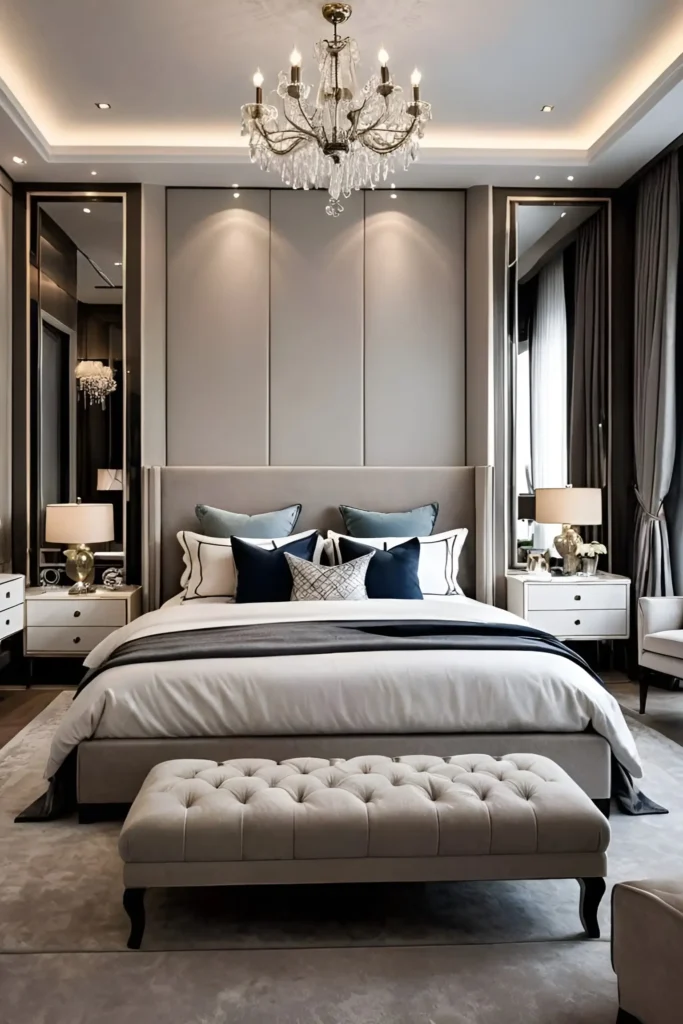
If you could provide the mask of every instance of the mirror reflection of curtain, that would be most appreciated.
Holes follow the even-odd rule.
[[[575,487],[605,487],[607,475],[607,341],[608,321],[607,298],[607,218],[605,210],[601,210],[579,228],[577,239],[574,342],[570,443],[570,481]]]
[[[537,306],[530,346],[531,398],[532,474],[534,487],[561,487],[567,485],[567,320],[564,281],[563,259],[561,254],[542,269],[539,275]],[[534,547],[552,548],[553,538],[560,532],[557,526],[550,524],[536,524],[534,531]]]

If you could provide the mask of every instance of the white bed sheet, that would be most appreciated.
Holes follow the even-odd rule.
[[[619,761],[636,777],[642,776],[640,759],[618,703],[584,669],[567,659],[546,653],[508,651],[418,650],[226,659],[203,659],[114,667],[103,672],[75,699],[53,738],[46,776],[50,778],[77,743],[90,738],[161,738],[238,735],[374,734],[493,732],[579,732],[590,726],[607,739]],[[238,624],[292,621],[375,619],[441,619],[452,621],[523,622],[511,613],[462,597],[433,598],[422,601],[308,602],[245,604],[203,602],[168,604],[131,622],[105,639],[87,656],[86,667],[98,666],[120,645],[131,639],[164,632]]]

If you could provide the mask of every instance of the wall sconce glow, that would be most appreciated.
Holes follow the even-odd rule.
[[[107,102],[96,102],[95,104],[98,109],[103,111],[111,109],[111,104]]]
[[[12,160],[15,164],[20,165],[24,165],[28,162],[25,159],[19,156],[13,156]]]
[[[89,214],[91,213],[91,209],[87,207],[85,207],[84,206],[83,211],[85,214]]]
[[[574,181],[574,176],[572,175],[568,175],[567,180],[571,182],[572,181]]]
[[[238,192],[233,193],[233,199],[237,199],[240,197],[240,193]]]
[[[547,104],[542,106],[541,111],[541,112],[546,113],[551,113],[554,109],[554,105],[551,105]]]

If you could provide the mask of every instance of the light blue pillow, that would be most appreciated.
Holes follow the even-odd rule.
[[[234,536],[250,539],[258,539],[283,538],[291,535],[298,520],[302,507],[300,503],[281,510],[261,514],[249,515],[232,512],[209,506],[198,504],[194,509],[202,531],[207,536],[218,538],[228,538]]]
[[[384,513],[364,510],[343,505],[339,507],[348,535],[355,538],[425,537],[432,533],[439,510],[439,504],[435,502],[406,512]]]

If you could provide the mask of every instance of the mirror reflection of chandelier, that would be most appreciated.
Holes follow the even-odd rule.
[[[417,158],[426,123],[431,119],[431,104],[420,100],[420,73],[416,68],[411,77],[412,99],[407,103],[400,86],[394,84],[388,67],[389,57],[383,48],[378,55],[380,68],[361,89],[357,86],[356,75],[359,53],[356,41],[348,37],[340,38],[337,27],[348,20],[352,12],[351,4],[336,2],[322,5],[323,17],[334,26],[333,40],[323,39],[314,47],[321,77],[316,94],[311,99],[311,86],[304,83],[301,77],[302,55],[295,49],[290,56],[290,71],[279,73],[277,92],[282,101],[283,123],[276,107],[263,102],[263,75],[258,70],[253,79],[256,90],[255,102],[242,106],[242,134],[248,135],[252,162],[267,170],[278,167],[285,184],[295,188],[327,188],[331,197],[326,212],[335,218],[344,210],[339,198],[364,187],[373,187],[395,170],[395,157],[400,154],[404,170]]]
[[[101,360],[82,360],[76,366],[75,373],[80,389],[88,398],[91,406],[96,402],[100,402],[104,410],[107,396],[116,390],[117,385],[112,368],[103,364]]]

